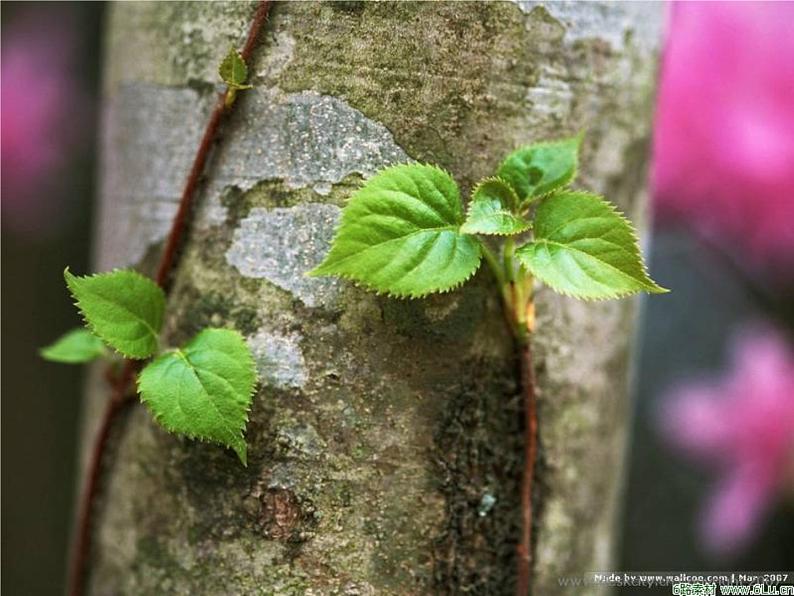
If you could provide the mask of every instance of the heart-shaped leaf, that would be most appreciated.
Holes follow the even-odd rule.
[[[246,425],[256,379],[254,360],[244,338],[236,331],[225,329],[204,329],[182,348],[162,354],[147,365],[139,375],[138,386],[142,400],[149,408],[157,421],[171,432],[218,443],[232,448],[245,466],[247,459],[247,450],[243,432]]]

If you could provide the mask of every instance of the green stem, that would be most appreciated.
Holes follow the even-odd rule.
[[[501,289],[504,287],[506,283],[504,271],[501,265],[493,252],[484,241],[480,241],[482,253],[485,259],[497,280]]]
[[[237,92],[237,88],[230,86],[227,90],[224,97],[224,104],[227,109],[233,105],[236,98]]]
[[[504,269],[507,276],[507,281],[511,283],[515,281],[515,262],[514,258],[515,250],[515,240],[510,236],[505,242],[503,252]]]

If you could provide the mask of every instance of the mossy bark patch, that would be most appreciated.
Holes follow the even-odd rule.
[[[246,338],[256,361],[260,382],[264,384],[278,388],[301,388],[307,380],[307,374],[305,361],[301,347],[302,337],[298,333],[279,334],[273,333],[265,329],[261,329],[255,334]]]
[[[376,119],[392,131],[398,143],[415,159],[437,163],[463,175],[469,183],[486,172],[490,155],[499,156],[509,140],[499,133],[507,120],[522,117],[525,91],[537,81],[539,64],[525,40],[525,20],[518,8],[507,3],[467,3],[464,8],[452,2],[403,2],[382,4],[365,2],[352,11],[342,3],[301,3],[284,12],[275,26],[287,29],[296,43],[290,61],[275,79],[280,88],[291,91],[310,89],[342,98],[369,117]]]
[[[233,118],[226,123],[225,135],[235,138],[234,144],[224,144],[214,157],[206,191],[207,200],[202,203],[195,224],[204,228],[223,223],[228,216],[221,199],[230,187],[245,192],[265,180],[281,181],[288,190],[309,188],[322,195],[328,195],[334,186],[353,174],[370,176],[383,167],[408,160],[408,156],[394,141],[386,128],[340,100],[310,92],[286,94],[270,89],[252,89],[240,98]],[[202,93],[191,88],[172,88],[149,83],[124,82],[107,98],[103,150],[106,155],[103,193],[106,198],[101,215],[107,224],[100,229],[106,244],[113,244],[115,249],[102,252],[100,265],[106,269],[138,263],[149,248],[163,240],[168,232],[181,195],[185,173],[189,169],[206,120],[215,98],[213,93]]]
[[[333,205],[310,203],[288,208],[276,208],[271,210],[256,208],[241,222],[235,233],[233,242],[226,254],[227,261],[246,277],[265,279],[290,292],[308,306],[319,306],[332,307],[337,304],[343,282],[332,278],[312,278],[305,274],[318,265],[329,248],[340,214],[340,209]]]

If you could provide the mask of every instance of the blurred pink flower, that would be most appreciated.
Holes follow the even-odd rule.
[[[41,227],[58,214],[54,199],[59,197],[57,176],[60,170],[74,154],[74,142],[80,138],[81,94],[76,81],[74,24],[69,13],[49,4],[46,9],[20,9],[8,27],[4,27],[2,42],[2,192],[4,220],[13,226],[24,230]]]
[[[764,514],[788,481],[794,457],[794,355],[784,339],[774,331],[757,329],[740,335],[733,348],[732,369],[721,378],[707,383],[692,383],[677,390],[665,401],[661,419],[665,435],[671,443],[692,457],[711,464],[718,469],[720,478],[703,515],[701,532],[705,544],[712,552],[723,553],[739,549],[751,538],[763,520]]]
[[[794,2],[689,2],[672,4],[656,115],[652,182],[659,221],[680,221],[734,249],[750,264],[791,276],[794,263]]]

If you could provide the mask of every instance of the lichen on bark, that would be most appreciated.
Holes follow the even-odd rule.
[[[341,282],[323,288],[304,283],[304,270],[325,250],[336,212],[352,189],[381,166],[409,159],[435,162],[450,170],[465,190],[493,169],[508,150],[533,140],[588,130],[582,158],[582,184],[603,191],[632,216],[640,212],[659,16],[654,5],[628,11],[611,4],[577,3],[556,11],[554,3],[278,3],[251,67],[254,90],[241,93],[213,158],[176,274],[164,336],[167,343],[183,341],[205,324],[235,327],[243,332],[259,355],[262,376],[248,428],[249,466],[244,468],[218,446],[190,442],[165,434],[139,406],[119,432],[118,460],[108,473],[92,565],[93,593],[387,594],[510,593],[514,571],[521,441],[512,348],[487,271],[454,293],[416,301],[390,301]],[[231,41],[240,41],[252,3],[113,4],[108,28],[103,183],[98,261],[104,268],[132,263],[145,272],[160,243],[178,195],[182,155],[190,155],[215,89],[215,68]],[[557,594],[557,576],[608,567],[622,447],[632,302],[583,304],[540,291],[536,343],[541,423],[535,594]],[[98,386],[89,398],[92,405],[105,398]],[[287,251],[290,237],[303,244]]]

